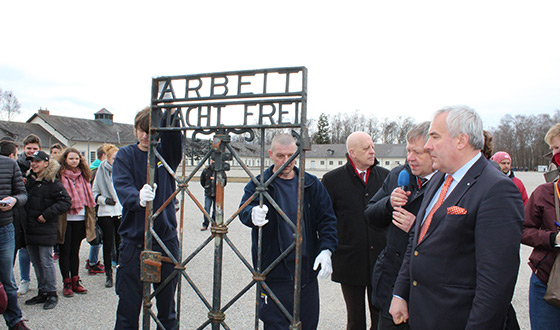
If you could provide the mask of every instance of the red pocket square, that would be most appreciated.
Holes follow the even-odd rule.
[[[467,214],[467,210],[463,208],[457,206],[447,207],[447,214],[450,215],[463,215]]]

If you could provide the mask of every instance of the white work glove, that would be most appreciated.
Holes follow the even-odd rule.
[[[154,200],[155,195],[157,187],[156,183],[153,184],[153,190],[150,185],[146,184],[143,186],[139,193],[139,197],[140,199],[139,203],[142,207],[146,207],[146,202],[150,202]]]
[[[263,204],[262,207],[258,206],[253,207],[251,213],[251,217],[252,221],[255,226],[261,227],[265,225],[269,222],[266,218],[266,215],[268,211],[268,207],[267,206]]]
[[[327,279],[332,273],[332,263],[331,258],[332,252],[329,250],[324,250],[320,252],[320,253],[316,258],[314,264],[313,269],[315,272],[318,268],[320,264],[321,269],[319,272],[318,277],[322,279]]]

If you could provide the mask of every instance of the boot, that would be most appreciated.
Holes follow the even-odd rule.
[[[43,306],[43,309],[48,310],[52,309],[57,305],[58,301],[58,297],[56,291],[54,292],[48,292],[46,295],[47,299]]]
[[[89,291],[83,287],[80,280],[79,276],[73,276],[72,279],[72,290],[76,293],[81,294],[85,294]]]
[[[106,269],[105,274],[106,272],[106,279],[105,286],[106,288],[110,288],[113,287],[113,282],[112,273],[110,270],[109,273]]]
[[[38,295],[32,298],[25,301],[25,304],[28,305],[32,305],[45,303],[45,302],[47,299],[46,293],[41,290],[39,290],[38,293]]]
[[[70,278],[67,278],[63,279],[64,286],[63,287],[63,296],[68,297],[72,297],[74,294],[72,286],[73,286],[72,279]]]

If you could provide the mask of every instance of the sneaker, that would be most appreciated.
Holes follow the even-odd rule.
[[[29,290],[30,281],[22,280],[20,283],[20,285],[18,291],[17,290],[18,295],[25,295]]]
[[[9,330],[31,330],[25,324],[23,320],[20,321],[12,327],[9,327]]]
[[[43,309],[48,310],[52,309],[57,306],[58,300],[58,296],[54,295],[55,296],[47,296],[46,295],[47,299],[43,306]]]
[[[80,276],[73,276],[72,279],[72,291],[79,294],[85,294],[89,291],[88,290],[84,288],[79,277]]]
[[[32,305],[45,303],[47,301],[47,297],[46,294],[40,293],[38,295],[32,298],[25,301],[25,305]]]
[[[88,275],[94,275],[102,273],[106,272],[105,271],[105,269],[103,265],[98,261],[96,264],[92,265],[91,265],[88,263],[86,267],[88,270]]]

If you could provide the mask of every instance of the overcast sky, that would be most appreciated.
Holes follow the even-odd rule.
[[[468,104],[482,115],[486,127],[497,126],[503,115],[554,113],[560,106],[560,1],[204,1],[184,1],[99,1],[86,3],[79,1],[11,1],[2,3],[0,67],[0,89],[13,91],[21,103],[22,114],[15,119],[24,122],[41,107],[49,109],[51,114],[94,119],[92,114],[104,107],[112,112],[116,122],[131,123],[136,112],[150,103],[151,77],[264,68],[303,66],[308,68],[308,117],[317,119],[321,112],[333,114],[358,110],[363,114],[373,114],[379,119],[411,116],[418,121],[429,120],[434,111],[446,105]]]

